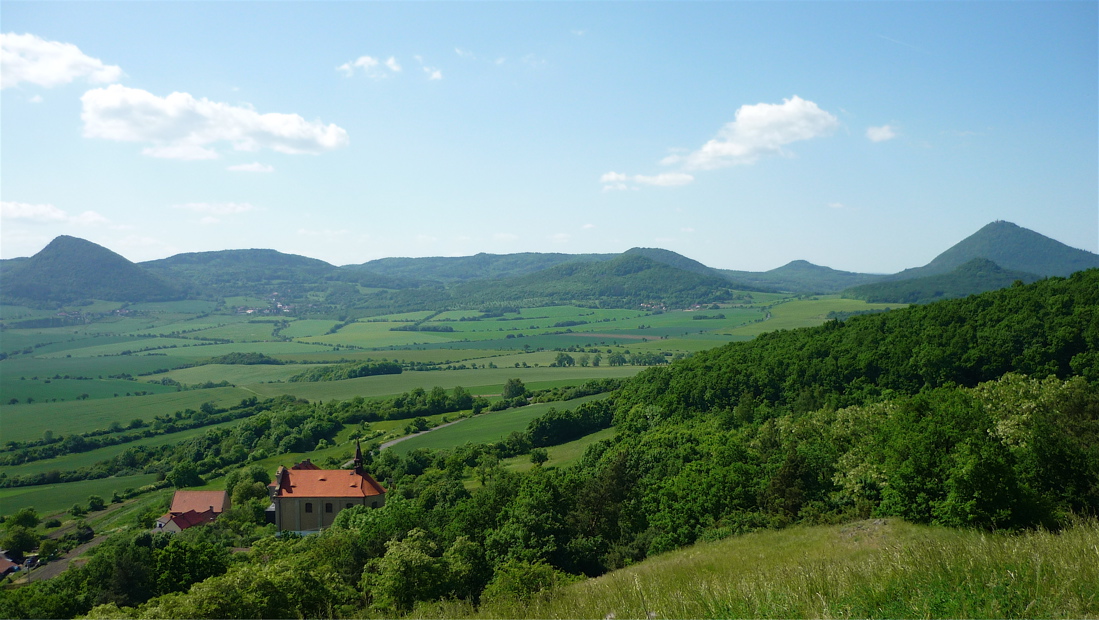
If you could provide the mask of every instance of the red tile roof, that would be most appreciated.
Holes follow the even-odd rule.
[[[291,469],[281,468],[271,486],[275,487],[275,497],[313,497],[358,498],[381,495],[387,492],[370,475],[360,470],[327,470]]]
[[[174,522],[181,530],[197,525],[214,521],[217,516],[209,510],[200,513],[194,510],[190,510],[181,514],[172,515],[170,521]]]
[[[220,514],[229,508],[229,499],[226,491],[176,491],[169,512],[173,514],[181,514],[190,511],[201,512],[213,509],[214,514]]]
[[[4,556],[0,556],[0,575],[5,575],[10,572],[17,570],[20,566],[18,564],[10,560]]]

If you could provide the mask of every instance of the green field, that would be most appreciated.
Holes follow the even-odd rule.
[[[838,296],[821,296],[813,299],[795,300],[778,304],[771,308],[771,318],[760,322],[721,331],[721,333],[738,336],[753,337],[762,333],[782,329],[793,329],[818,325],[826,321],[829,312],[852,312],[903,308],[905,304],[872,304],[859,300],[838,298]]]
[[[115,477],[60,484],[0,489],[0,514],[10,514],[24,506],[34,506],[41,515],[67,510],[77,503],[86,504],[89,496],[96,495],[108,500],[116,490],[120,492],[126,489],[136,489],[156,482],[156,474],[142,474],[131,476]]]
[[[84,394],[90,399],[111,398],[120,395],[128,395],[138,391],[157,393],[176,392],[175,387],[115,379],[91,379],[85,380],[40,378],[36,380],[29,378],[23,380],[14,380],[5,382],[3,396],[3,404],[7,406],[11,399],[18,399],[19,403],[27,403],[29,397],[36,402],[44,402],[48,400],[69,401],[76,400]]]
[[[587,401],[607,397],[601,394],[563,402],[534,404],[523,407],[494,412],[483,413],[448,427],[424,433],[394,445],[390,449],[399,454],[405,454],[415,449],[426,448],[435,450],[451,448],[469,443],[477,444],[498,441],[515,431],[525,431],[530,421],[546,413],[550,408],[563,409],[571,409]]]
[[[296,338],[301,338],[324,335],[329,329],[338,324],[336,321],[326,320],[305,319],[292,321],[289,326],[282,331],[283,337]]]
[[[54,458],[35,461],[15,466],[0,467],[0,473],[10,476],[31,475],[55,470],[68,471],[92,465],[101,461],[111,459],[131,447],[148,446],[157,446],[178,443],[203,434],[208,430],[237,424],[237,419],[219,424],[201,427],[170,434],[145,438],[132,442],[110,446],[86,452],[69,454]]]
[[[202,384],[208,382],[217,382],[225,380],[238,385],[269,382],[274,381],[283,381],[314,366],[310,365],[296,365],[292,364],[280,365],[263,364],[247,365],[208,364],[189,368],[185,368],[141,378],[142,381],[155,381],[166,377],[187,385]]]
[[[570,442],[547,448],[548,459],[542,466],[547,467],[566,467],[579,461],[589,446],[604,439],[609,439],[615,435],[616,431],[613,427],[595,432]],[[534,467],[529,454],[525,454],[505,459],[500,462],[503,467],[511,471],[524,472]]]
[[[448,389],[461,385],[476,395],[500,393],[505,382],[510,378],[520,378],[532,389],[563,384],[579,384],[591,379],[607,377],[617,378],[632,376],[644,368],[633,366],[585,368],[575,367],[565,368],[510,368],[423,372],[407,372],[397,375],[384,375],[329,382],[270,384],[255,384],[247,387],[264,398],[288,394],[314,401],[345,400],[356,396],[373,397],[395,395],[417,388],[429,389],[438,386]]]
[[[5,441],[23,441],[41,438],[45,430],[52,430],[56,437],[106,428],[114,421],[125,425],[137,417],[150,422],[156,415],[169,414],[188,408],[197,410],[204,402],[211,402],[219,406],[234,405],[255,394],[249,390],[238,388],[217,388],[211,389],[106,399],[12,405],[0,405]]]

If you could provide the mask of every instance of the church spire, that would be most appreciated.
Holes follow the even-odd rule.
[[[356,449],[353,463],[355,470],[361,470],[363,465],[363,458],[360,441],[356,438]]]

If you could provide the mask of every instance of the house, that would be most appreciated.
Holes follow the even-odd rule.
[[[19,564],[9,559],[6,554],[0,554],[0,578],[14,572],[20,570]]]
[[[357,446],[352,469],[325,470],[307,461],[290,468],[279,467],[274,480],[269,486],[272,504],[268,509],[268,515],[273,514],[273,521],[279,531],[314,532],[330,526],[340,511],[355,506],[380,507],[384,505],[386,490],[367,473],[363,469],[361,447]]]
[[[230,501],[226,491],[181,491],[175,493],[169,512],[158,519],[155,526],[158,531],[179,532],[190,527],[213,521],[230,507]]]

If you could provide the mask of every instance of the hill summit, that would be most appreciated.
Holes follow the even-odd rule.
[[[990,260],[1006,270],[1029,273],[1041,276],[1067,276],[1077,271],[1099,267],[1099,255],[1069,246],[1036,232],[1003,220],[990,223],[940,254],[928,264],[922,267],[907,269],[887,279],[894,280],[922,277],[947,273],[977,258]]]
[[[90,241],[70,236],[63,235],[56,238],[38,253],[5,271],[5,276],[0,288],[4,297],[42,302],[69,302],[87,299],[96,299],[114,301],[155,301],[182,298],[184,292],[112,251]]]

